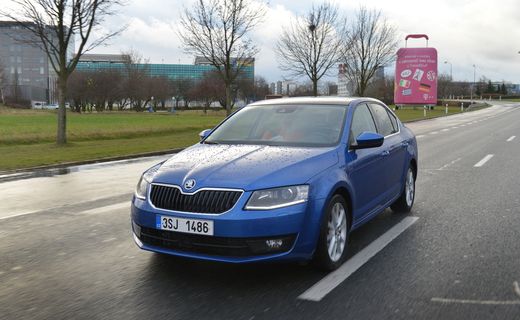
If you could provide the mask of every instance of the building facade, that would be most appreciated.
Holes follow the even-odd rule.
[[[44,50],[34,44],[41,40],[29,31],[23,28],[19,23],[11,21],[0,21],[0,65],[4,70],[4,95],[12,100],[38,101],[48,103],[57,102],[56,74],[54,71]],[[71,41],[71,45],[68,49],[70,58],[74,51],[74,41]]]
[[[187,79],[198,80],[203,78],[205,74],[217,70],[206,60],[197,56],[194,64],[160,64],[142,63],[136,64],[137,68],[148,71],[150,76],[155,77],[165,77],[171,80]],[[91,71],[112,70],[125,71],[125,60],[124,56],[115,54],[85,54],[80,59],[75,70],[86,72]],[[248,59],[248,63],[243,68],[240,76],[244,79],[254,80],[254,59]]]

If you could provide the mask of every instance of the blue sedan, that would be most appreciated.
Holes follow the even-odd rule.
[[[234,113],[213,129],[201,132],[201,142],[148,169],[139,180],[132,202],[131,215],[134,240],[140,248],[160,253],[199,259],[237,263],[290,260],[313,260],[321,267],[332,271],[345,261],[350,233],[389,207],[396,212],[409,212],[414,204],[418,154],[415,136],[383,102],[368,98],[321,98],[288,98],[263,101],[251,104]]]

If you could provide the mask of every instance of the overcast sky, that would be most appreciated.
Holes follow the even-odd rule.
[[[473,63],[476,67],[477,80],[482,75],[496,81],[505,80],[520,84],[520,0],[491,1],[487,0],[440,0],[427,2],[414,0],[384,1],[386,0],[351,0],[336,2],[344,14],[351,17],[360,5],[379,9],[397,29],[400,46],[404,46],[405,34],[424,33],[430,36],[429,46],[437,48],[439,56],[439,73],[449,73],[449,65],[443,63],[446,59],[452,63],[454,80],[473,80]],[[182,1],[176,0],[127,0],[128,4],[122,8],[119,15],[110,19],[105,25],[109,28],[116,28],[123,24],[128,24],[128,29],[119,37],[111,41],[109,46],[95,49],[92,53],[116,53],[133,48],[154,63],[193,63],[193,57],[183,53],[179,39],[176,33],[180,13],[183,7],[191,7],[193,0]],[[273,48],[284,25],[297,15],[305,13],[312,5],[312,1],[299,0],[273,1],[269,3],[264,23],[253,32],[252,37],[262,50],[256,58],[256,73],[265,77],[269,82],[281,79],[283,74],[278,68]],[[424,40],[411,40],[410,45],[423,46]],[[0,4],[7,4],[8,0],[0,0]]]

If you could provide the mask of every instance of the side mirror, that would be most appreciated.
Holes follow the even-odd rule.
[[[204,130],[199,133],[199,137],[201,141],[205,139],[209,134],[212,130],[213,129],[206,129]]]
[[[384,142],[384,136],[381,135],[377,133],[369,132],[362,132],[356,139],[356,145],[352,145],[350,149],[360,149],[373,148],[381,146]]]

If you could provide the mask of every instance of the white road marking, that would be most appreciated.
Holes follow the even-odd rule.
[[[106,206],[96,208],[83,211],[82,211],[77,214],[95,214],[104,213],[108,212],[125,208],[130,208],[130,201],[125,201],[123,202],[114,204]]]
[[[426,137],[423,135],[419,135],[415,137],[418,138],[416,139]]]
[[[446,303],[455,304],[469,304],[490,305],[520,305],[520,300],[508,300],[504,301],[486,300],[476,300],[456,299],[434,298],[431,299],[432,302]]]
[[[453,304],[467,304],[490,305],[520,305],[520,300],[479,300],[459,299],[437,298],[433,297],[430,301],[435,302]],[[520,287],[517,281],[513,281],[513,288],[516,295],[520,298]]]
[[[447,164],[446,164],[438,169],[437,170],[441,171],[461,160],[461,158],[458,158],[454,160]]]
[[[297,298],[312,301],[319,301],[322,299],[374,256],[418,220],[418,217],[407,217],[394,226],[389,230],[362,250],[345,262],[340,268],[335,271],[330,273],[303,293]]]
[[[489,154],[484,157],[484,158],[474,165],[474,167],[481,167],[487,162],[494,156],[493,154]]]
[[[2,220],[16,217],[28,215],[33,214],[40,213],[44,211],[49,211],[62,208],[66,206],[64,204],[63,206],[59,206],[47,208],[40,210],[24,212],[19,213],[7,216],[0,217],[0,220]],[[86,203],[89,203],[93,201],[105,199],[105,197],[101,197],[99,198],[94,198],[87,201],[79,202],[74,205],[80,206]],[[125,195],[129,195],[128,196],[130,200],[131,195],[132,194],[124,193],[122,194],[117,194],[117,196]],[[131,201],[129,200],[128,200],[129,203]]]
[[[445,128],[445,129],[440,130],[443,132],[446,132],[450,130],[450,129]]]
[[[430,132],[431,135],[434,135],[439,133],[436,131]]]
[[[510,142],[516,138],[516,136],[512,136],[505,141]]]
[[[453,127],[450,128],[452,129],[457,129],[458,127],[457,126],[453,126]]]

